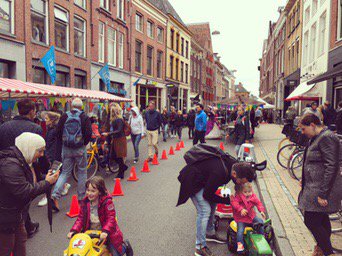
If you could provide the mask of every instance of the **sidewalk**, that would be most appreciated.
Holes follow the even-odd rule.
[[[303,221],[301,213],[297,208],[297,199],[301,188],[299,182],[291,178],[286,170],[281,167],[277,162],[278,143],[285,137],[281,133],[282,126],[269,124],[262,124],[256,131],[255,141],[254,142],[257,159],[260,161],[265,159],[268,160],[268,168],[261,174],[261,182],[265,187],[265,194],[270,198],[269,207],[273,208],[273,214],[278,216],[280,221],[279,231],[275,225],[275,233],[279,240],[287,241],[283,245],[289,244],[293,251],[282,251],[282,255],[290,255],[307,256],[312,254],[316,242],[310,232],[306,227]],[[333,245],[341,249],[342,243],[341,236],[333,235]],[[266,208],[267,206],[267,199],[266,201]]]

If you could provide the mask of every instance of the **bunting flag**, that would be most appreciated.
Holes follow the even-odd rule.
[[[60,98],[59,100],[63,107],[64,108],[66,104],[67,100],[64,98]]]
[[[50,99],[50,103],[53,108],[56,98],[54,97],[53,97],[51,98]]]
[[[48,100],[45,98],[43,98],[42,101],[45,108],[46,109],[48,109]]]
[[[92,112],[94,108],[95,104],[91,102],[89,104],[89,111]]]
[[[16,103],[16,101],[14,100],[5,100],[3,101],[2,102],[2,110],[5,111],[9,110],[10,109],[14,109],[14,107]]]

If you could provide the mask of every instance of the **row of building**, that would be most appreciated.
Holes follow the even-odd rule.
[[[304,86],[311,83],[316,83],[314,89],[319,97],[321,102],[328,101],[332,102],[335,108],[342,99],[342,0],[288,0],[286,6],[279,8],[279,17],[277,22],[269,22],[268,38],[264,41],[259,69],[260,71],[260,97],[272,104],[275,104],[277,109],[284,113],[291,103],[284,101],[299,85]],[[299,107],[305,107],[304,101]]]
[[[133,99],[139,107],[144,108],[150,100],[155,100],[159,109],[173,105],[178,109],[190,108],[193,101],[199,99],[202,103],[209,105],[228,97],[235,83],[234,73],[230,71],[220,62],[220,57],[213,50],[209,23],[185,24],[170,3],[166,0],[0,0],[0,77],[10,78],[37,83],[50,84],[50,79],[40,60],[53,44],[56,50],[56,64],[57,74],[56,85],[60,86],[100,90],[108,90],[97,72],[108,62],[110,72],[111,84],[110,93]]]

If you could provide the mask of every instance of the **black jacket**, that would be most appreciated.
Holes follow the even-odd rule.
[[[113,138],[118,138],[125,137],[124,130],[124,122],[122,118],[119,118],[115,120],[111,123],[113,131],[109,134],[111,134]]]
[[[336,116],[336,129],[338,134],[342,135],[342,108],[338,110]]]
[[[196,115],[194,112],[190,112],[187,117],[187,125],[190,129],[191,128],[195,127],[195,123]]]
[[[51,186],[48,182],[44,180],[34,184],[33,179],[33,175],[22,154],[17,147],[14,146],[0,152],[0,229],[15,228],[21,221],[23,212],[31,201],[39,195],[47,192]]]
[[[328,127],[332,125],[333,124],[335,124],[336,115],[336,111],[331,107],[330,107],[326,109],[323,109],[322,113],[323,115],[323,119],[324,125],[328,126]]]
[[[170,116],[168,112],[164,113],[162,113],[162,121],[163,125],[164,125],[168,124],[170,120]]]
[[[58,149],[57,151],[58,144],[57,131],[56,127],[49,127],[47,131],[45,140],[46,142],[46,149],[45,154],[50,163],[51,163],[55,160],[61,161],[61,154],[58,154]]]
[[[162,117],[160,113],[158,111],[154,110],[153,111],[149,110],[148,110],[145,115],[146,123],[146,127],[148,131],[154,131],[159,129],[162,124]]]
[[[173,124],[177,127],[182,127],[184,124],[184,120],[183,115],[179,115],[177,114],[175,118],[175,123]]]
[[[181,171],[178,180],[180,181],[181,185],[177,206],[186,203],[186,201],[197,193],[204,187],[203,197],[210,202],[226,204],[230,204],[230,197],[223,198],[216,195],[216,190],[221,186],[228,183],[231,179],[231,171],[233,164],[237,162],[229,158],[223,159],[228,172],[227,174],[220,159],[216,158],[212,158],[195,163],[194,164],[185,166]]]
[[[42,128],[29,119],[23,116],[16,116],[10,121],[6,122],[0,126],[0,150],[3,150],[15,145],[15,138],[25,132],[29,132],[41,135],[42,137],[43,132]]]
[[[84,145],[86,145],[90,142],[92,133],[92,130],[90,118],[88,117],[86,113],[83,112],[80,116],[82,129],[82,133],[84,141]],[[62,145],[62,139],[64,127],[64,125],[68,117],[66,113],[64,113],[61,117],[56,129],[57,133],[58,141],[60,141],[61,142],[57,144],[59,145]],[[57,150],[61,152],[61,150],[59,149]]]
[[[241,118],[242,117],[237,117],[237,119],[235,120],[234,131],[233,129],[230,133],[230,135],[233,135],[234,143],[237,145],[241,145],[246,142],[245,141],[250,139],[250,124],[248,116],[244,116]]]

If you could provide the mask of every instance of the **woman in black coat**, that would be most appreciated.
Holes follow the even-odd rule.
[[[195,122],[196,116],[195,111],[192,109],[191,109],[187,117],[187,125],[189,129],[188,133],[189,137],[189,139],[193,139],[194,133]]]
[[[175,121],[174,125],[175,125],[179,140],[180,142],[182,139],[182,129],[184,125],[184,118],[181,110],[179,110],[176,115],[175,117]]]
[[[341,207],[342,193],[342,178],[341,174],[342,168],[342,156],[340,142],[337,136],[326,127],[322,125],[319,118],[314,114],[306,114],[301,120],[299,125],[304,135],[311,139],[309,145],[305,151],[302,178],[302,189],[299,195],[298,204],[299,208],[304,212],[304,222],[313,235],[317,243],[314,255],[332,255],[333,251],[330,239],[331,233],[331,227],[329,214],[339,211]]]

